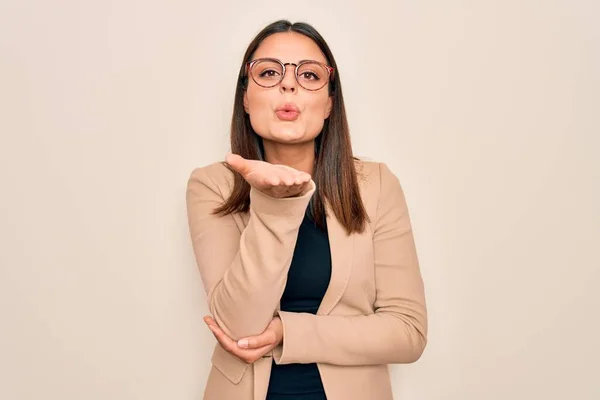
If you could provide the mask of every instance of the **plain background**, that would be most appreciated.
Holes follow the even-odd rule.
[[[222,159],[228,150],[228,130],[237,71],[247,44],[264,25],[282,17],[312,23],[328,40],[339,65],[356,155],[387,163],[400,178],[409,203],[427,295],[430,318],[429,346],[418,364],[391,367],[396,398],[403,400],[600,399],[600,296],[598,287],[600,275],[600,95],[600,3],[591,0],[467,1],[134,1],[82,1],[0,0],[0,398],[4,400],[45,399],[66,400],[201,399],[214,340],[202,321],[206,305],[187,230],[184,189],[191,169]]]

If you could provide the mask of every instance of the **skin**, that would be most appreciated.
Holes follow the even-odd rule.
[[[288,64],[283,81],[277,86],[270,88],[263,88],[250,79],[247,90],[244,95],[244,107],[249,116],[254,131],[263,139],[266,161],[272,164],[283,164],[312,175],[314,157],[314,141],[322,129],[325,120],[329,117],[332,106],[332,99],[328,93],[327,86],[317,91],[308,91],[299,86],[294,76],[294,67]],[[276,58],[284,62],[297,63],[301,60],[313,60],[328,63],[318,46],[309,38],[294,32],[273,34],[264,40],[254,54],[253,59],[268,57]],[[294,121],[283,121],[278,119],[275,113],[276,107],[286,103],[294,103],[300,110],[299,118]]]
[[[242,339],[237,342],[233,340],[220,328],[215,320],[209,316],[205,316],[204,320],[210,330],[223,348],[246,363],[252,364],[263,356],[271,351],[283,341],[283,329],[281,320],[277,317],[273,319],[263,333],[259,335]]]
[[[235,154],[229,154],[225,161],[246,179],[251,186],[270,196],[278,198],[298,196],[308,187],[313,172],[314,158],[314,142],[331,112],[332,100],[328,93],[327,85],[318,91],[308,91],[301,87],[295,80],[293,66],[287,66],[283,81],[271,88],[264,88],[258,85],[250,78],[244,97],[244,109],[249,115],[253,129],[263,139],[266,161],[247,160]],[[262,334],[241,339],[237,342],[228,337],[211,316],[205,316],[204,321],[223,348],[247,363],[252,363],[271,351],[278,345],[283,342],[284,334],[282,322],[278,317],[274,318]],[[317,45],[310,38],[294,32],[286,32],[272,35],[265,39],[255,52],[253,59],[267,57],[279,59],[284,62],[297,63],[301,60],[309,59],[327,63],[327,60]],[[291,121],[280,120],[275,113],[277,107],[287,103],[293,103],[301,110],[298,119]]]

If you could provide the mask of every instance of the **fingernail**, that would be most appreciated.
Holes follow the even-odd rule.
[[[242,339],[238,341],[238,346],[243,348],[247,348],[249,343],[247,339]]]

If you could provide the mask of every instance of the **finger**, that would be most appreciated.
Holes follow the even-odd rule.
[[[297,175],[295,179],[295,184],[304,184],[310,182],[311,178],[311,175],[304,173]]]
[[[223,349],[241,360],[247,363],[251,364],[262,357],[266,354],[273,349],[274,345],[268,345],[253,349],[248,348],[248,349],[241,348],[233,341],[226,336],[224,336],[217,331],[220,329],[213,326],[209,326],[209,328]]]
[[[266,354],[273,350],[273,345],[267,345],[269,346],[264,346],[257,349],[247,349],[235,348],[235,350],[229,352],[243,361],[249,364],[252,364],[261,358]]]
[[[231,353],[233,353],[240,350],[235,342],[228,337],[221,329],[213,326],[209,326],[209,328],[213,334],[215,338],[222,348]]]
[[[274,196],[279,198],[288,196],[289,194],[288,192],[289,188],[290,187],[278,185],[280,186],[275,186],[270,189],[273,192]]]
[[[269,187],[277,187],[281,185],[281,179],[277,176],[271,176],[265,179],[265,185]]]
[[[288,186],[292,186],[292,185],[305,183],[311,180],[311,175],[305,172],[297,170],[290,171],[285,171],[284,177],[283,179]]]
[[[290,195],[296,195],[302,191],[304,187],[304,184],[299,184],[301,185],[294,185],[289,188],[289,191]]]
[[[214,325],[218,327],[218,324],[215,319],[211,317],[213,316],[207,315],[203,317],[204,322],[208,325]]]
[[[260,335],[240,339],[237,344],[240,348],[247,349],[256,349],[274,344],[276,337],[275,333],[271,330],[267,330]]]
[[[292,174],[288,174],[290,175],[285,175],[281,180],[284,185],[288,187],[292,187],[295,183],[296,179],[294,175]]]
[[[224,349],[226,347],[226,343],[222,343],[222,339],[221,338],[218,334],[215,328],[209,325],[208,327],[211,332],[215,338],[220,344]]]
[[[236,154],[231,153],[226,156],[226,160],[227,164],[231,166],[237,172],[244,176],[250,172],[250,169],[246,159]]]
[[[229,350],[237,347],[236,342],[231,339],[218,325],[214,324],[208,324],[208,327],[224,349]]]
[[[267,345],[253,349],[243,349],[238,347],[237,350],[238,354],[243,355],[247,355],[255,359],[259,359],[260,358],[269,352],[273,350],[274,346],[272,344],[268,345]]]

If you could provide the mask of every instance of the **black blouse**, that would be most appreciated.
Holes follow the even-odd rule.
[[[329,284],[331,273],[331,257],[327,230],[323,231],[313,222],[307,211],[300,228],[290,268],[288,272],[287,283],[280,302],[280,307],[282,311],[316,314]],[[273,361],[267,396],[267,400],[322,400],[326,399],[319,371],[315,363],[278,365]]]

